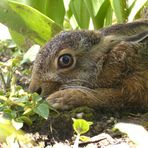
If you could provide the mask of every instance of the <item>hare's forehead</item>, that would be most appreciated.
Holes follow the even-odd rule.
[[[70,32],[66,31],[68,32],[63,32],[59,34],[50,41],[47,43],[46,48],[47,48],[49,52],[53,53],[67,48],[74,50],[84,49],[88,50],[91,49],[92,46],[96,44],[100,41],[100,37],[99,39],[98,34],[92,34],[95,32],[89,31],[68,31]]]

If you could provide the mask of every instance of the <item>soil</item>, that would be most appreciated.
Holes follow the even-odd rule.
[[[90,129],[85,135],[86,136],[90,137],[93,139],[95,135],[96,137],[97,135],[97,140],[91,140],[88,142],[83,142],[78,146],[83,147],[94,147],[103,148],[106,146],[111,146],[114,148],[113,146],[119,146],[119,147],[123,145],[130,146],[130,148],[134,148],[135,146],[133,142],[129,139],[127,135],[124,134],[117,130],[115,132],[113,129],[114,125],[119,122],[132,123],[144,126],[148,131],[148,114],[146,113],[135,113],[137,114],[127,112],[121,113],[119,112],[110,114],[108,113],[102,113],[86,107],[81,107],[75,109],[71,111],[61,112],[58,114],[53,114],[47,119],[49,120],[43,120],[35,121],[32,126],[25,126],[24,129],[27,133],[34,133],[32,134],[38,133],[40,138],[35,140],[39,141],[38,140],[44,141],[44,145],[45,147],[50,146],[57,146],[61,147],[61,142],[65,148],[65,145],[69,146],[69,147],[73,145],[75,138],[74,136],[75,134],[72,127],[72,118],[82,118],[93,122],[93,124]]]

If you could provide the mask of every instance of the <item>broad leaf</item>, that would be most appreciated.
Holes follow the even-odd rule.
[[[112,24],[113,11],[111,7],[111,5],[108,6],[110,7],[108,7],[105,19],[104,26],[108,26]]]
[[[84,0],[71,0],[70,5],[70,7],[74,15],[77,22],[80,27],[80,28],[87,29],[89,25],[90,16],[87,9],[86,10],[86,6],[84,4]]]
[[[50,38],[63,29],[61,28],[57,25],[50,19],[42,14],[38,11],[29,6],[16,2],[9,0],[1,0],[0,3],[0,22],[6,25],[9,29],[13,38],[17,45],[23,49],[26,49],[30,47],[34,44],[44,45]]]
[[[63,26],[63,23],[65,14],[65,10],[63,0],[48,0],[46,3],[46,8],[45,12],[46,10],[45,14],[50,18],[55,21],[55,22],[61,26]]]
[[[45,119],[47,119],[49,114],[49,107],[47,103],[43,102],[41,105],[40,103],[38,107],[34,109],[35,114],[36,113]]]
[[[124,0],[110,0],[111,5],[113,10],[114,10],[117,20],[118,23],[122,23],[122,22],[126,21],[126,20],[127,15],[126,17],[127,13],[126,15],[127,11],[126,13],[127,9],[126,1]]]
[[[91,17],[95,17],[97,14],[101,6],[105,0],[84,0],[85,3]]]
[[[24,54],[23,59],[21,62],[21,64],[28,62],[29,64],[29,62],[33,62],[35,60],[36,56],[40,49],[40,46],[38,45],[34,45]]]
[[[140,0],[138,1],[139,0],[135,1],[134,6],[132,8],[130,13],[128,17],[128,21],[133,21],[136,15],[140,10],[141,9],[142,9],[144,5],[147,6],[148,6],[148,1],[146,0]]]
[[[107,14],[108,13],[107,9],[108,11],[110,7],[110,3],[109,0],[105,0],[103,4],[101,6],[96,16],[95,17],[93,22],[94,24],[95,29],[98,29],[103,27],[104,26],[104,22]]]

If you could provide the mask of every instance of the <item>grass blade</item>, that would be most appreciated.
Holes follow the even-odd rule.
[[[70,7],[74,15],[77,22],[80,27],[80,28],[87,29],[89,25],[90,16],[86,7],[84,4],[84,0],[71,0],[70,5]]]
[[[118,23],[121,23],[126,21],[127,17],[127,7],[126,0],[110,0],[111,5],[113,10],[114,10],[117,20]]]

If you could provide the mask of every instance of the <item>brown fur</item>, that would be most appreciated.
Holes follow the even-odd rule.
[[[40,88],[42,88],[42,94],[52,106],[58,109],[68,109],[73,107],[86,105],[91,107],[106,108],[111,110],[123,108],[140,108],[148,110],[148,20],[138,22],[134,22],[126,25],[122,24],[100,30],[101,31],[89,31],[85,30],[81,31],[73,31],[63,32],[58,35],[45,46],[40,51],[37,56],[32,73],[32,77],[29,89],[32,92],[36,91]],[[57,60],[64,52],[72,55],[75,62],[72,66],[65,68],[59,68],[57,64]]]

